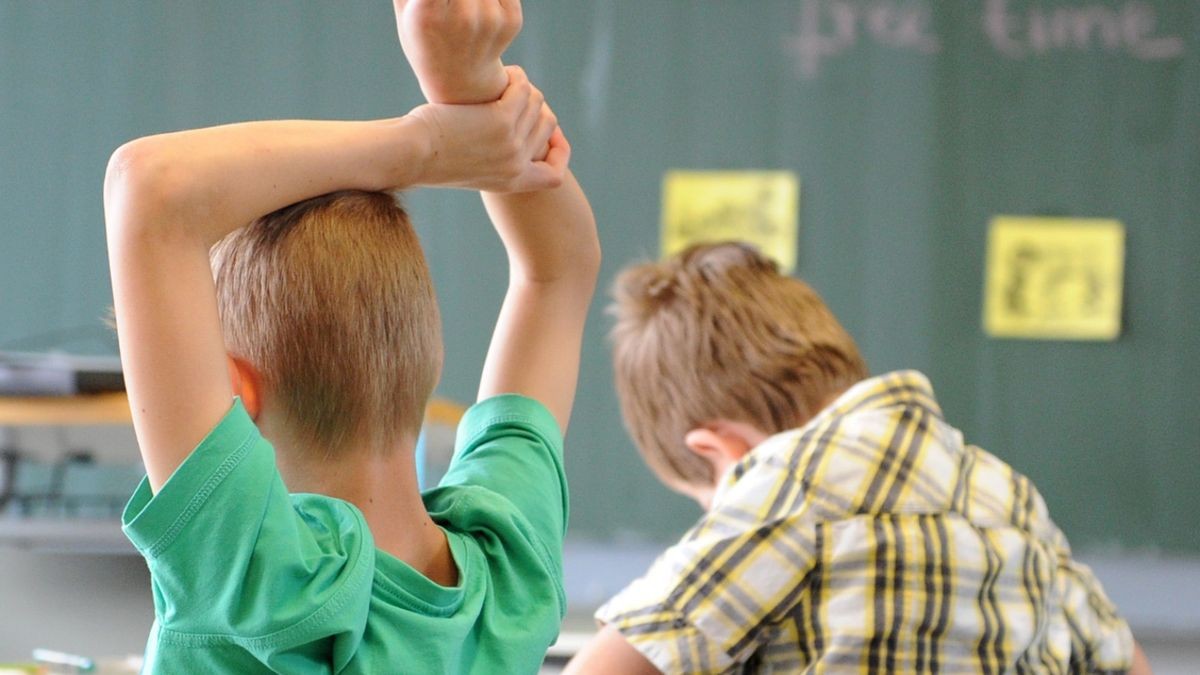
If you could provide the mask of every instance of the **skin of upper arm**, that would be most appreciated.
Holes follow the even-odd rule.
[[[105,181],[105,209],[115,311],[124,373],[135,429],[152,489],[157,491],[227,410],[232,400],[207,248],[201,239],[185,228],[172,226],[182,220],[180,182],[185,179],[176,166],[167,166],[149,138],[125,145],[113,155]]]
[[[649,660],[630,644],[618,630],[610,625],[605,625],[593,640],[589,642],[569,664],[564,671],[564,675],[605,675],[619,672],[623,675],[661,675],[661,671],[656,668]]]

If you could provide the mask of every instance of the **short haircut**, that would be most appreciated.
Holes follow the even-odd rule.
[[[440,375],[443,357],[440,320],[434,290],[422,249],[408,217],[394,195],[376,192],[344,191],[320,196],[280,209],[225,237],[210,252],[226,349],[258,368],[266,388],[285,417],[284,425],[304,444],[330,453],[356,441],[388,446],[419,432],[427,402]]]
[[[617,319],[611,332],[616,387],[625,423],[645,461],[661,479],[710,486],[715,478],[711,465],[684,446],[685,433],[717,418],[748,423],[766,433],[777,433],[803,425],[834,396],[866,376],[866,366],[854,342],[811,286],[781,274],[775,264],[749,245],[729,242],[695,245],[665,261],[631,266],[618,275],[609,312]]]

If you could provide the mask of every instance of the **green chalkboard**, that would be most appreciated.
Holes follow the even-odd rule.
[[[574,167],[595,203],[605,249],[604,284],[626,262],[657,255],[661,178],[668,169],[781,169],[797,172],[803,185],[798,273],[816,285],[858,339],[874,372],[913,366],[930,374],[949,417],[968,435],[1034,478],[1074,544],[1200,553],[1200,230],[1200,2],[1186,0],[525,0],[526,29],[510,53],[548,93],[575,147]],[[0,0],[0,348],[112,352],[115,343],[97,323],[109,302],[99,189],[107,156],[120,142],[145,133],[254,118],[295,117],[371,118],[400,114],[420,100],[397,47],[388,2],[82,2]],[[1118,218],[1127,228],[1124,328],[1118,341],[1094,343],[993,340],[983,334],[980,317],[987,222],[998,213]],[[579,403],[568,444],[574,535],[670,539],[697,514],[691,504],[667,493],[645,474],[621,426],[611,383],[601,302],[589,328]],[[503,258],[475,197],[464,193],[427,193],[410,197],[430,254],[445,314],[448,360],[441,394],[471,398],[504,280]]]

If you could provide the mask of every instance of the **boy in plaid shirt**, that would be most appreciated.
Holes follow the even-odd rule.
[[[1032,483],[996,457],[964,442],[962,434],[945,421],[926,377],[912,370],[870,378],[855,343],[810,287],[778,273],[775,265],[745,245],[723,244],[695,246],[667,261],[631,267],[616,282],[613,335],[616,382],[627,426],[650,468],[666,485],[697,500],[708,512],[641,577],[597,611],[602,633],[570,666],[573,673],[1020,672],[1149,672],[1128,628],[1088,568],[1076,562]]]

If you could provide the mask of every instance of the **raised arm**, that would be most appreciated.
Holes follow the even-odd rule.
[[[483,200],[491,219],[505,245],[509,263],[509,283],[484,366],[479,389],[480,398],[506,392],[520,393],[541,401],[551,411],[565,435],[571,413],[578,377],[584,327],[600,264],[600,248],[592,210],[574,176],[568,171],[561,186],[551,190],[515,194],[483,193]],[[567,142],[559,131],[557,143],[563,148]]]
[[[547,134],[538,130],[538,109],[532,106],[533,89],[514,87],[500,101],[484,106],[423,106],[404,118],[364,122],[277,121],[248,123],[146,137],[121,146],[110,160],[104,187],[107,236],[120,347],[134,425],[152,489],[157,491],[228,409],[232,396],[208,255],[210,247],[228,233],[271,211],[307,198],[342,189],[384,190],[422,184],[501,189],[531,189],[560,183],[563,166],[531,161],[534,146],[545,143]]]
[[[553,189],[515,194],[484,193],[483,201],[507,251],[510,270],[509,285],[485,363],[479,391],[480,399],[499,393],[519,393],[541,401],[551,411],[565,434],[575,394],[585,318],[594,290],[600,262],[600,249],[592,210],[574,176],[568,171],[561,186]],[[494,99],[504,88],[496,73],[505,71],[515,84],[526,81],[522,70],[501,67],[500,56],[520,27],[522,18],[519,0],[464,0],[452,3],[436,0],[394,0],[401,43],[427,96],[434,102],[459,103]],[[555,131],[546,159],[565,162],[570,149],[560,129]],[[548,108],[544,108],[544,118],[558,126]]]
[[[523,17],[519,0],[393,0],[398,33],[403,50],[427,99],[432,102],[464,104],[489,102],[498,99],[509,80],[500,57],[521,29]]]

